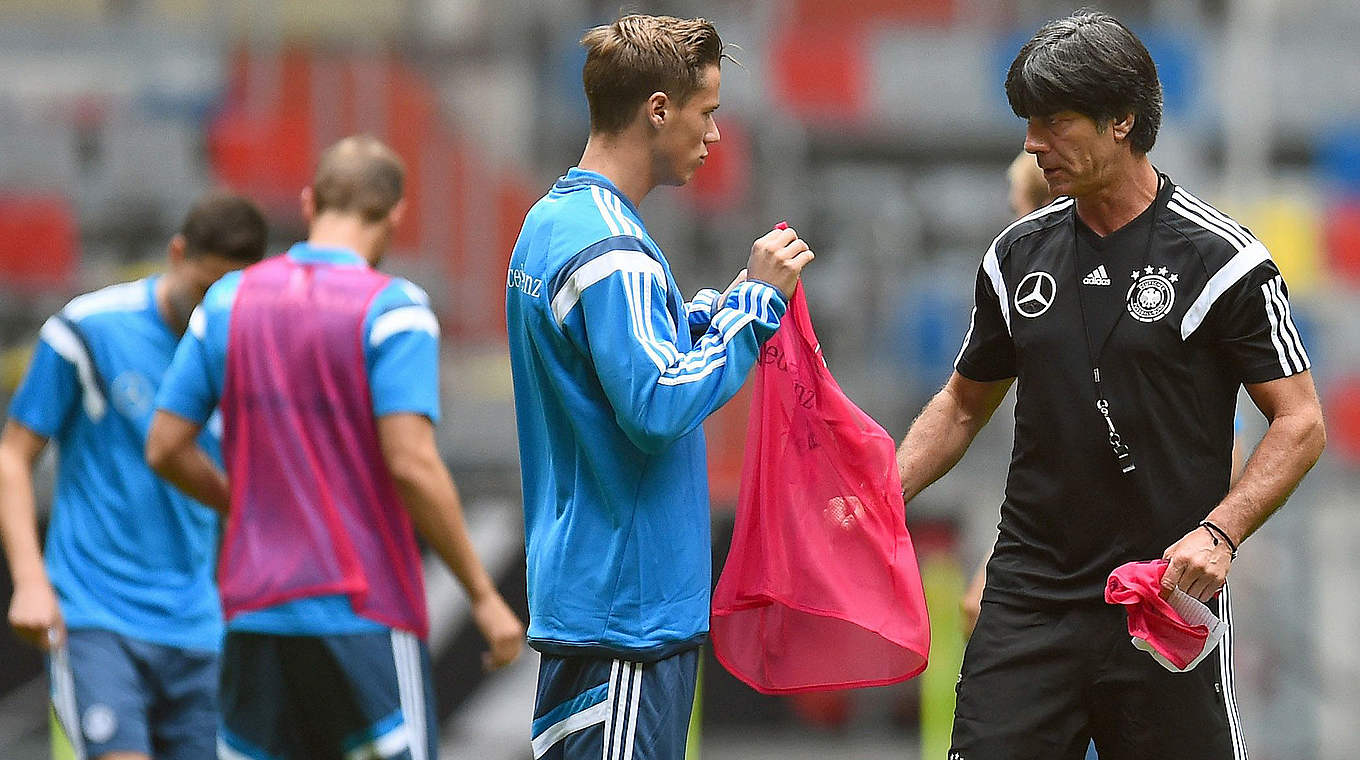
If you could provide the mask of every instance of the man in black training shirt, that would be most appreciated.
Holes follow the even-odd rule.
[[[950,470],[1017,378],[1015,441],[997,541],[989,566],[980,617],[963,659],[950,760],[1063,760],[1081,757],[1093,737],[1102,760],[1168,758],[1245,759],[1232,688],[1230,639],[1193,671],[1173,674],[1130,644],[1123,609],[1102,602],[1108,573],[1127,561],[1167,558],[1163,592],[1179,587],[1231,622],[1225,583],[1234,551],[1286,499],[1325,445],[1322,418],[1303,345],[1291,317],[1286,288],[1267,250],[1249,231],[1157,172],[1147,159],[1161,120],[1161,89],[1154,64],[1141,42],[1118,20],[1101,12],[1083,11],[1046,25],[1018,52],[1005,83],[1014,113],[1028,120],[1025,149],[1036,156],[1056,200],[1010,225],[991,243],[979,270],[972,320],[952,376],[912,425],[898,454],[907,499]],[[1229,489],[1235,399],[1241,384],[1271,424],[1238,482]]]

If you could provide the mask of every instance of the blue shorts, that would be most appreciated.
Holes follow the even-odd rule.
[[[213,757],[218,718],[217,707],[218,656],[216,652],[197,651],[150,643],[99,629],[70,629],[67,644],[49,657],[53,711],[57,718],[53,723],[54,743],[69,743],[79,757],[95,757],[115,751],[136,752],[166,760],[199,760]]]
[[[411,633],[396,630],[377,633],[307,636],[228,631],[224,648],[221,687],[222,720],[217,756],[223,760],[310,760],[314,758],[362,757],[389,760],[431,760],[437,757],[437,728],[427,646]]]
[[[699,648],[695,647],[655,662],[645,663],[585,657],[542,656],[532,726],[532,747],[535,760],[683,760],[695,689]]]

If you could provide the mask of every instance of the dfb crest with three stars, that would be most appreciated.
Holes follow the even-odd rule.
[[[1136,319],[1143,322],[1156,322],[1170,312],[1175,300],[1175,290],[1174,285],[1179,279],[1178,274],[1169,272],[1167,267],[1156,268],[1150,265],[1141,270],[1135,270],[1130,274],[1134,282],[1128,292],[1126,299],[1129,313]]]

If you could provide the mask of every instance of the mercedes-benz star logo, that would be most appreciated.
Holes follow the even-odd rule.
[[[1056,284],[1053,277],[1046,272],[1038,271],[1027,274],[1021,281],[1017,289],[1014,304],[1017,311],[1023,316],[1030,318],[1038,317],[1047,311],[1054,301],[1056,292]]]

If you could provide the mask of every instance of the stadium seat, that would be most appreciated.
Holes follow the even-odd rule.
[[[297,193],[310,179],[315,153],[311,115],[311,68],[304,52],[292,51],[273,60],[238,52],[234,61],[232,79],[222,110],[208,128],[207,142],[209,157],[220,181],[255,198],[268,209],[290,214],[296,213]],[[264,67],[275,73],[270,79],[272,91],[251,73]]]
[[[919,388],[937,388],[948,378],[969,325],[970,304],[957,296],[968,283],[957,283],[953,292],[937,287],[911,287],[903,295],[888,332],[886,348],[892,361],[910,383]]]
[[[707,213],[714,213],[743,204],[749,190],[751,166],[751,145],[748,131],[743,123],[736,118],[719,118],[720,145],[708,155],[702,170],[696,172],[684,188],[685,196],[700,210]]]
[[[817,27],[787,25],[774,39],[769,49],[769,65],[777,100],[802,118],[815,121],[854,121],[864,116],[868,86],[867,33],[862,28],[845,26]]]
[[[1333,274],[1346,280],[1353,284],[1360,284],[1360,194],[1337,203],[1329,210],[1324,225],[1328,267]]]
[[[1360,464],[1360,375],[1351,375],[1331,384],[1326,396],[1325,410],[1328,427],[1328,449],[1344,461],[1354,466]]]
[[[829,3],[822,0],[793,0],[788,16],[792,25],[819,30],[836,25],[878,25],[887,24],[942,27],[956,20],[956,3],[952,0],[860,0],[850,3]]]
[[[1314,206],[1297,198],[1282,196],[1268,199],[1248,209],[1240,218],[1256,237],[1266,245],[1288,283],[1291,297],[1305,296],[1315,291],[1323,276],[1323,226],[1321,216]]]
[[[63,289],[71,284],[78,258],[78,233],[74,214],[69,199],[59,194],[34,194],[0,193],[0,280],[12,287],[50,290]]]
[[[1203,111],[1197,84],[1199,79],[1199,56],[1202,46],[1191,37],[1165,27],[1151,29],[1138,27],[1134,30],[1144,42],[1157,67],[1157,72],[1163,86],[1163,97],[1166,114],[1174,118],[1192,120]]]
[[[1346,122],[1341,124],[1331,125],[1321,131],[1323,137],[1315,147],[1315,163],[1322,180],[1333,188],[1349,195],[1360,193],[1360,130]]]

